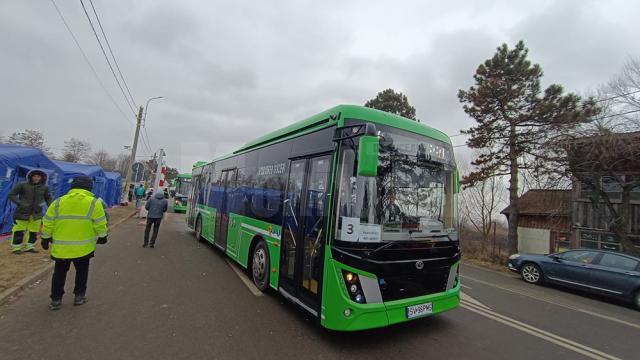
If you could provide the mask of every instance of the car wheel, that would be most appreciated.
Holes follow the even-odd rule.
[[[202,225],[201,216],[198,215],[197,220],[196,218],[195,234],[196,238],[198,241],[202,241],[203,240],[202,235]]]
[[[266,244],[264,240],[260,240],[256,246],[253,252],[252,260],[251,265],[251,270],[253,281],[256,286],[260,291],[264,292],[268,289],[269,283],[270,270],[269,252]]]
[[[531,263],[527,263],[522,266],[520,272],[522,277],[525,282],[533,284],[541,284],[543,280],[543,276],[540,267],[535,264]]]
[[[640,310],[640,289],[637,291],[636,292],[634,298],[634,303],[637,309]]]

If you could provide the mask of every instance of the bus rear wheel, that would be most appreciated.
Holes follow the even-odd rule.
[[[256,286],[260,291],[265,292],[268,288],[269,284],[270,268],[269,253],[268,248],[264,240],[260,240],[254,249],[252,257],[251,270],[253,281]]]
[[[198,241],[202,241],[202,223],[201,216],[197,216],[195,230],[195,236]]]

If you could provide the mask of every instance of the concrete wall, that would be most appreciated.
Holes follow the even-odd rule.
[[[550,245],[550,230],[546,229],[529,228],[523,227],[518,227],[518,253],[546,254],[549,253]]]

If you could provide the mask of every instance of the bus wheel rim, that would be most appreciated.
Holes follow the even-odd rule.
[[[257,282],[261,283],[264,277],[266,265],[266,255],[264,250],[261,248],[254,253],[253,264],[252,269],[254,278]]]

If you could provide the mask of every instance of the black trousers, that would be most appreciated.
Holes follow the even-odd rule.
[[[144,244],[148,244],[149,242],[149,233],[152,226],[153,224],[153,233],[151,239],[151,245],[155,244],[162,218],[147,218],[146,226],[145,230],[144,239]]]
[[[50,299],[55,300],[62,299],[64,292],[64,288],[66,280],[66,276],[72,262],[73,263],[76,271],[75,282],[75,287],[73,293],[76,295],[83,295],[86,293],[90,259],[90,256],[86,256],[82,258],[65,260],[56,259],[52,281],[51,292]]]

